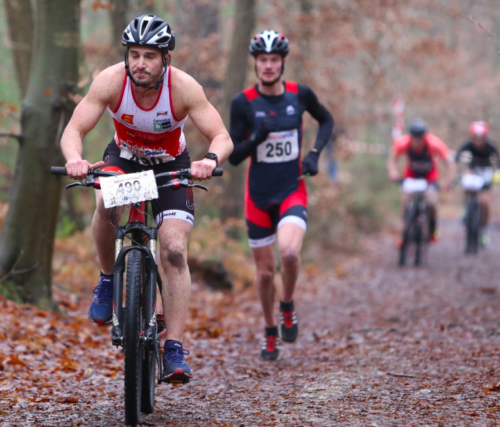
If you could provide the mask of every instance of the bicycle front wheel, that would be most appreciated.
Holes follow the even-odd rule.
[[[471,198],[467,205],[466,228],[466,252],[469,253],[475,254],[478,252],[480,229],[480,206],[477,199]]]
[[[138,250],[131,250],[127,259],[126,284],[126,305],[124,323],[125,382],[124,386],[125,390],[125,425],[136,426],[140,420],[142,385],[142,371],[143,365],[144,345],[141,339],[141,334],[143,323],[141,297],[141,293],[143,282],[143,266],[142,253]]]

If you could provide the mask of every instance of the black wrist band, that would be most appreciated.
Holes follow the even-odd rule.
[[[216,162],[216,166],[217,168],[219,164],[218,157],[215,153],[209,152],[203,157],[208,159],[215,160]]]

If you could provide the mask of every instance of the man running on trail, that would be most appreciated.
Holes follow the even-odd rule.
[[[206,98],[202,88],[193,78],[180,70],[170,66],[171,52],[175,46],[175,35],[170,26],[155,15],[144,15],[131,21],[122,36],[122,44],[127,47],[124,61],[102,71],[93,82],[88,93],[78,105],[63,135],[61,143],[68,174],[71,178],[80,180],[86,177],[89,168],[105,166],[104,170],[130,173],[152,169],[155,174],[191,167],[193,180],[209,180],[213,170],[227,159],[234,147],[218,113]],[[179,189],[161,188],[158,200],[153,205],[153,213],[159,229],[161,263],[167,277],[163,291],[163,300],[167,329],[164,357],[166,381],[185,381],[191,379],[191,371],[183,356],[189,352],[183,349],[182,338],[190,297],[190,275],[187,264],[187,241],[194,219],[194,203],[191,189]],[[113,269],[114,259],[114,227],[112,223],[112,210],[104,207],[101,191],[96,190],[96,209],[93,219],[92,228],[101,270],[101,277],[94,291],[94,298],[89,310],[89,318],[96,323],[105,324],[112,320]],[[116,130],[114,138],[105,149],[102,162],[92,164],[82,158],[82,141],[86,134],[93,129],[107,108],[112,117]],[[210,143],[208,152],[202,160],[191,163],[183,131],[188,115]]]
[[[289,43],[285,37],[274,31],[265,31],[251,39],[249,51],[255,58],[255,69],[259,83],[236,95],[231,106],[231,117],[230,134],[236,146],[229,159],[231,164],[237,165],[250,156],[250,161],[245,198],[245,212],[250,246],[252,250],[257,270],[256,282],[265,320],[265,335],[260,357],[266,360],[278,359],[279,334],[274,315],[275,286],[274,281],[275,270],[274,245],[277,236],[282,271],[283,295],[280,303],[281,319],[281,338],[286,342],[294,342],[299,334],[293,296],[300,265],[300,253],[307,223],[307,200],[306,187],[301,175],[316,175],[318,171],[318,159],[321,151],[329,141],[333,127],[333,118],[309,87],[282,79],[286,57],[289,51]],[[320,124],[314,147],[301,162],[302,135],[302,115],[307,110]]]
[[[437,213],[436,206],[438,199],[438,194],[439,188],[438,183],[439,173],[437,161],[438,159],[444,162],[447,170],[444,185],[444,190],[449,190],[455,173],[455,165],[453,159],[450,158],[448,147],[437,137],[429,133],[427,123],[420,119],[415,119],[411,124],[409,130],[409,134],[404,135],[394,141],[392,148],[389,154],[387,165],[390,180],[399,181],[401,178],[397,165],[397,159],[401,157],[407,157],[407,162],[402,177],[405,178],[423,178],[427,180],[429,184],[426,194],[426,198],[430,205],[429,234],[431,242],[437,242]],[[401,199],[402,211],[403,213],[409,200],[410,195],[403,193]]]
[[[475,174],[482,176],[484,180],[483,189],[480,194],[481,212],[481,244],[486,247],[487,241],[486,228],[488,224],[492,202],[491,186],[493,181],[494,169],[498,167],[500,157],[499,153],[488,137],[489,129],[488,124],[483,121],[472,122],[469,129],[470,133],[470,137],[457,152],[456,161],[459,162],[464,153],[468,153],[469,157],[467,160],[470,171]]]

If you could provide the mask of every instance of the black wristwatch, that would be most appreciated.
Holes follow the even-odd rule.
[[[219,164],[218,157],[215,153],[209,152],[203,157],[208,159],[215,160],[216,162],[216,166],[217,168]]]

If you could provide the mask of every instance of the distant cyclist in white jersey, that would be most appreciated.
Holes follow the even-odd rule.
[[[180,70],[170,66],[171,52],[175,46],[175,36],[171,27],[155,15],[144,15],[131,21],[122,36],[122,44],[126,46],[125,61],[105,69],[96,77],[88,93],[78,105],[63,135],[61,143],[68,173],[71,178],[79,180],[87,176],[88,169],[104,166],[103,170],[121,171],[128,173],[152,169],[155,174],[190,167],[195,180],[210,179],[213,170],[227,159],[233,148],[231,139],[223,124],[219,114],[206,98],[202,88],[193,78]],[[191,189],[179,189],[159,188],[159,203],[153,204],[153,212],[157,223],[162,223],[159,232],[161,260],[167,279],[163,292],[169,298],[163,298],[167,329],[164,358],[165,377],[170,380],[185,380],[191,378],[191,370],[183,358],[187,351],[182,348],[182,336],[188,310],[191,283],[187,262],[187,241],[194,219],[194,203]],[[94,322],[104,324],[111,321],[112,310],[114,248],[114,227],[111,223],[111,209],[105,210],[100,190],[96,190],[96,208],[92,226],[101,272],[99,283],[94,292],[94,298],[89,310],[89,318]],[[93,129],[107,108],[112,117],[117,132],[105,150],[103,160],[94,164],[82,158],[82,141],[86,134]],[[210,143],[208,152],[202,160],[190,163],[183,127],[188,116]]]

